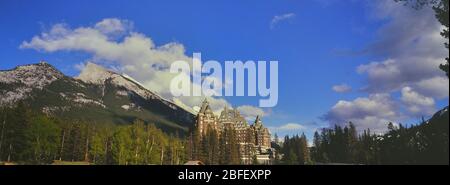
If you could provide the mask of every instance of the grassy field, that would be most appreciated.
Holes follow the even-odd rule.
[[[90,165],[90,163],[85,161],[62,161],[56,160],[54,161],[53,161],[52,165]]]

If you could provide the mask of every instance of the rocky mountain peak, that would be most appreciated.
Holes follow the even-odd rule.
[[[102,84],[108,79],[118,75],[118,74],[109,71],[103,67],[93,63],[89,62],[88,62],[77,78],[78,79],[83,81],[83,82],[95,84]]]
[[[17,102],[22,101],[30,105],[37,111],[41,111],[49,115],[58,116],[80,118],[96,120],[102,122],[106,120],[116,123],[127,123],[137,118],[143,120],[153,123],[163,125],[168,129],[183,129],[192,124],[193,114],[187,111],[170,101],[147,89],[137,81],[124,74],[118,74],[93,63],[87,63],[85,67],[76,79],[65,75],[46,62],[42,61],[34,64],[18,66],[13,69],[0,71],[0,107],[7,106],[14,106]]]
[[[75,78],[87,83],[98,85],[106,85],[106,81],[113,85],[122,87],[128,90],[133,92],[142,97],[148,99],[158,99],[162,101],[162,102],[170,107],[175,109],[175,104],[165,99],[156,93],[148,89],[143,85],[131,77],[125,74],[120,74],[110,71],[99,65],[89,62],[88,62],[85,67],[80,74],[80,75]]]
[[[41,88],[60,78],[64,76],[62,73],[49,64],[44,61],[38,62],[40,63],[18,66],[11,70],[0,71],[0,82],[8,84],[14,83],[18,83],[23,84],[27,86],[32,86],[35,88]]]

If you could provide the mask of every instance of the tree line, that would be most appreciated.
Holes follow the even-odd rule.
[[[337,163],[360,164],[449,164],[448,119],[447,115],[447,122],[443,119],[430,123],[423,120],[421,124],[406,127],[401,124],[395,127],[393,123],[388,123],[388,132],[382,135],[373,133],[369,129],[365,130],[359,135],[358,135],[352,122],[343,128],[337,125],[332,129],[324,129],[320,132],[315,132],[314,136],[313,147],[311,147],[311,154],[312,160],[318,163]]]
[[[185,156],[184,140],[179,138],[176,134],[167,134],[152,124],[146,124],[142,121],[136,120],[132,123],[128,125],[117,125],[106,123],[95,123],[78,120],[64,120],[55,118],[36,112],[32,111],[20,102],[16,107],[12,108],[5,107],[0,109],[0,161],[10,161],[18,163],[31,164],[48,164],[54,161],[85,161],[94,164],[181,164],[186,160]]]
[[[414,125],[407,127],[400,124],[396,126],[392,123],[388,123],[388,132],[382,135],[373,133],[369,129],[365,130],[361,133],[357,133],[353,123],[349,123],[345,127],[337,126],[333,128],[324,128],[320,132],[315,132],[313,140],[313,147],[310,148],[311,160],[317,163],[340,163],[363,164],[449,164],[448,112],[443,117],[439,117],[428,122],[424,120],[418,125]],[[436,19],[443,26],[440,34],[445,40],[444,46],[448,52],[449,46],[449,0],[393,0],[418,9],[429,6],[433,9]],[[289,158],[289,163],[303,163],[302,159],[295,159],[299,154],[294,152],[295,149],[283,149],[283,155]],[[447,56],[444,63],[438,66],[449,77],[449,57]],[[284,138],[291,142],[292,138]],[[289,145],[283,144],[291,148]]]
[[[9,161],[21,164],[49,164],[55,161],[84,161],[94,164],[118,164],[122,165],[145,164],[183,164],[189,160],[199,160],[207,164],[258,164],[255,155],[255,147],[248,145],[241,145],[237,138],[237,132],[231,127],[226,127],[223,131],[219,132],[209,128],[203,136],[196,130],[192,131],[190,135],[184,138],[180,137],[176,133],[172,134],[165,133],[153,124],[148,124],[138,120],[126,125],[89,122],[78,120],[65,120],[51,117],[39,112],[34,112],[20,102],[15,108],[0,108],[0,161]],[[344,163],[349,164],[448,164],[449,160],[448,119],[448,111],[443,115],[437,116],[427,121],[423,120],[420,124],[407,127],[400,125],[388,124],[388,131],[384,134],[375,134],[368,129],[358,133],[352,121],[342,127],[337,125],[333,128],[324,128],[314,133],[312,146],[308,146],[308,141],[305,134],[293,136],[285,136],[283,142],[279,142],[276,134],[272,147],[276,151],[271,155],[274,164],[298,165],[311,164]],[[255,139],[250,130],[245,140],[248,144]]]
[[[25,104],[20,102],[14,107],[0,107],[0,161],[13,162],[21,164],[49,164],[56,161],[73,162],[84,161],[93,164],[115,164],[124,165],[147,164],[171,164],[175,165],[184,163],[189,160],[199,160],[207,164],[242,164],[240,152],[241,148],[237,140],[236,131],[232,128],[226,128],[220,133],[211,129],[203,136],[194,130],[188,137],[181,138],[177,133],[173,134],[165,133],[153,124],[147,124],[140,120],[124,125],[118,125],[110,123],[101,123],[79,120],[67,120],[48,116],[40,112],[33,111]],[[249,156],[253,151],[253,147],[244,147]],[[249,133],[248,143],[252,140]]]
[[[301,136],[297,135],[293,136],[294,137],[285,136],[284,139],[283,143],[279,149],[278,151],[283,155],[282,159],[278,154],[275,154],[274,159],[274,163],[276,164],[295,165],[300,165],[311,164],[312,162],[310,158],[310,153],[308,146],[308,141],[304,133],[303,132]],[[279,143],[278,141],[278,137],[276,134],[275,139],[275,143]]]
[[[236,134],[236,130],[231,127],[225,127],[223,131],[214,130],[209,126],[205,133],[201,133],[196,129],[190,132],[190,136],[188,136],[187,141],[187,155],[189,160],[198,160],[211,165],[231,165],[241,164],[245,163],[241,160],[241,147],[237,140]],[[244,147],[243,149],[249,152],[250,148]]]
[[[73,162],[84,161],[93,164],[115,164],[124,165],[147,164],[156,164],[160,165],[167,164],[173,165],[182,164],[189,160],[199,160],[207,164],[242,164],[240,149],[245,150],[248,155],[253,154],[253,147],[241,147],[237,140],[236,131],[230,127],[225,129],[220,133],[211,129],[203,136],[194,130],[188,137],[181,138],[178,134],[168,134],[158,128],[153,124],[147,124],[140,120],[124,125],[118,125],[111,123],[101,123],[79,120],[67,120],[48,116],[40,112],[34,111],[25,104],[20,102],[14,107],[0,107],[0,161],[13,162],[21,164],[49,164],[56,161]],[[248,142],[254,140],[249,133]]]
[[[401,124],[396,126],[392,123],[388,123],[388,131],[383,134],[377,134],[370,131],[370,128],[358,133],[352,121],[343,127],[337,125],[332,128],[324,128],[314,133],[312,146],[308,147],[308,141],[304,134],[291,137],[285,135],[284,142],[279,142],[276,134],[273,145],[281,153],[274,156],[274,163],[288,165],[319,164],[370,164],[374,165],[387,164],[393,165],[418,164],[449,164],[449,145],[448,134],[449,130],[448,113],[446,115],[429,121],[422,120],[420,124],[406,127]]]

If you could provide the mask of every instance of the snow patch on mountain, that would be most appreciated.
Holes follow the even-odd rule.
[[[101,100],[96,100],[90,99],[85,97],[84,94],[80,93],[77,93],[75,97],[71,100],[73,101],[80,104],[91,104],[103,107],[103,108],[107,108],[106,107]]]
[[[128,92],[127,91],[123,91],[119,90],[120,91],[116,91],[116,95],[121,96],[127,96],[128,94]]]
[[[64,75],[52,67],[52,66],[45,62],[39,62],[41,63],[19,66],[12,70],[0,71],[0,83],[4,83],[8,84],[17,83],[27,85],[25,86],[41,89],[45,86],[51,83],[59,78],[62,78]]]
[[[56,80],[65,76],[60,72],[47,63],[43,61],[39,62],[41,63],[19,66],[11,70],[6,70],[0,71],[0,83],[9,86],[14,86],[14,88],[10,90],[0,90],[0,105],[9,105],[26,98],[29,97],[33,89],[38,89],[42,90],[46,86],[50,84]]]
[[[131,91],[144,98],[148,100],[155,99],[159,100],[174,110],[180,107],[168,100],[167,100],[146,88],[140,83],[136,80],[129,76],[125,74],[121,75],[111,71],[109,71],[101,66],[90,62],[88,62],[85,67],[77,78],[78,79],[83,81],[83,82],[100,85],[104,85],[108,79],[114,85],[123,87],[130,91]]]
[[[128,105],[123,105],[120,107],[126,110],[129,110],[130,108],[130,106]]]
[[[71,107],[69,106],[45,106],[42,108],[42,112],[46,114],[47,115],[52,115],[56,112],[60,112],[69,111]]]
[[[113,107],[118,107],[123,110],[131,112],[141,112],[146,110],[160,115],[165,119],[183,124],[192,122],[193,114],[188,109],[168,100],[146,88],[140,83],[129,76],[125,74],[118,74],[108,70],[96,64],[88,63],[77,78],[73,78],[66,76],[47,63],[41,62],[42,63],[19,66],[10,70],[0,70],[0,107],[5,106],[12,106],[16,103],[22,100],[33,102],[45,103],[38,109],[44,113],[51,115],[55,115],[70,111],[74,108],[88,106],[100,107],[100,111],[117,111]],[[109,96],[105,97],[109,93],[115,93],[116,98],[125,101],[117,106],[117,102]],[[164,112],[158,112],[158,108],[164,109]],[[166,111],[171,108],[174,112]],[[45,96],[44,100],[39,99],[43,96]],[[148,119],[148,117],[140,116],[143,118]],[[123,97],[130,96],[126,98]]]
[[[90,62],[89,61],[76,79],[82,80],[84,82],[94,84],[104,84],[106,79],[113,78],[111,77],[118,75],[114,73],[113,73],[98,65]]]
[[[448,112],[448,107],[445,108],[439,111],[439,116],[442,116]]]
[[[10,105],[23,99],[28,97],[30,92],[32,91],[32,88],[24,87],[18,87],[11,91],[0,91],[0,97],[1,95],[0,102],[0,106],[6,105]]]
[[[123,72],[122,76],[127,79],[137,84],[142,87],[146,87],[145,86],[133,78],[128,75],[124,73]]]

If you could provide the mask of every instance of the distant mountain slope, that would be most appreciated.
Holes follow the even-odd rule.
[[[449,117],[448,106],[437,112],[428,120],[420,124],[409,129],[404,133],[406,142],[406,146],[401,147],[412,148],[414,149],[412,151],[408,151],[410,156],[414,156],[415,157],[408,162],[411,164],[449,164]]]
[[[129,123],[135,119],[140,119],[150,123],[154,123],[160,128],[166,131],[186,131],[193,123],[194,115],[173,103],[163,98],[157,94],[145,88],[130,77],[112,72],[89,62],[77,78],[66,76],[49,64],[44,62],[40,62],[42,63],[19,66],[11,70],[0,71],[0,106],[11,106],[20,101],[27,103],[35,110],[41,111],[47,114],[63,118],[72,119],[78,119],[95,122],[110,122],[118,124],[124,124]]]
[[[429,139],[430,147],[428,151],[426,151],[430,153],[429,156],[434,156],[429,158],[432,164],[449,164],[449,108],[448,106],[443,109],[435,113],[426,123],[419,126],[419,130],[421,130]],[[439,155],[431,155],[433,154],[441,154]]]

